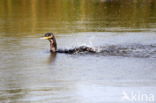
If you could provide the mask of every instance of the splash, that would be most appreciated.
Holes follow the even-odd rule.
[[[106,56],[117,56],[132,57],[136,57],[147,58],[149,57],[156,58],[156,44],[147,45],[137,44],[132,44],[130,45],[111,45],[96,47],[95,48],[93,47],[83,46],[77,47],[70,49],[66,49],[62,50],[60,49],[56,52],[60,53],[75,54],[92,54]]]

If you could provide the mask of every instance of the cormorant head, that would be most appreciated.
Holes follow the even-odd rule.
[[[43,36],[45,37],[40,38],[43,39],[50,40],[54,38],[54,37],[53,33],[47,33]]]
[[[57,45],[55,37],[53,33],[47,33],[44,35],[45,36],[40,39],[45,39],[50,41],[50,51],[52,52],[56,52],[57,50]]]

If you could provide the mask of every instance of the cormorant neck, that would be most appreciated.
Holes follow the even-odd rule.
[[[55,38],[49,40],[50,42],[50,52],[55,53],[56,53],[57,50],[57,46]]]

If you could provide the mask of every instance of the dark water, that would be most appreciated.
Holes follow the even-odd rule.
[[[0,103],[117,103],[154,103],[156,100],[156,43],[156,0],[0,0],[0,81]],[[50,54],[49,49],[49,43],[50,42],[38,39],[46,32],[53,32],[56,37],[58,48],[63,49],[70,49],[84,45],[96,49],[97,53],[92,54],[80,53],[72,55],[68,54]],[[124,99],[126,94],[129,98]]]

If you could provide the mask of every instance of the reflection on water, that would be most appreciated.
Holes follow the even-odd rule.
[[[156,96],[155,80],[156,80],[155,70],[156,64],[155,52],[156,36],[156,1],[154,0],[75,0],[0,0],[1,9],[0,10],[0,102],[5,103],[53,103],[99,103],[130,102],[126,100],[122,100],[123,91],[129,93],[134,92],[143,94],[145,93],[149,94],[150,93]],[[90,54],[88,55],[82,54],[83,55],[56,54],[50,54],[49,49],[49,42],[47,41],[41,40],[37,37],[44,36],[42,35],[47,32],[55,32],[57,41],[58,48],[63,49],[68,49],[81,46],[83,45],[91,47],[107,47],[114,46],[123,48],[117,48],[117,50],[121,50],[126,47],[133,53],[134,52],[139,54],[150,54],[150,57],[139,58],[135,56],[111,55],[94,55]],[[142,103],[147,101],[141,101]],[[141,102],[137,100],[136,102]]]
[[[9,0],[1,0],[0,3],[1,8],[0,13],[0,25],[1,35],[17,36],[33,35],[37,33],[42,33],[54,31],[52,32],[57,33],[61,33],[84,32],[97,32],[102,31],[100,32],[109,31],[155,31],[156,21],[156,0],[130,0],[126,1],[122,0],[75,0],[77,1],[72,0],[66,1],[68,0],[43,0],[45,1],[39,0],[13,0],[15,1]]]
[[[50,54],[48,61],[48,64],[50,64],[54,63],[57,55],[58,54],[54,53],[53,54],[49,52]]]

